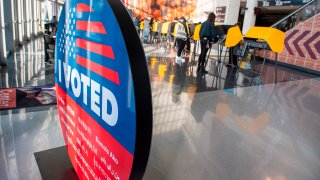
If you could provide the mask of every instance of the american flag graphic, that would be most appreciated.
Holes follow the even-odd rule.
[[[128,39],[124,39],[124,34],[120,25],[125,25],[114,12],[115,4],[122,5],[120,1],[116,1],[96,0],[67,0],[61,12],[58,27],[56,45],[55,77],[58,109],[62,131],[70,159],[79,178],[80,179],[129,179],[133,165],[136,137],[136,117],[134,89],[129,55],[127,49]],[[136,32],[130,17],[127,15],[127,24],[131,23],[133,32]]]
[[[87,4],[82,3],[78,3],[75,8],[70,8],[68,13],[66,11],[66,19],[65,24],[62,30],[62,34],[59,40],[58,44],[58,48],[59,52],[65,54],[66,61],[76,61],[78,65],[79,65],[118,85],[120,85],[119,75],[118,72],[111,69],[100,64],[85,56],[78,54],[78,49],[84,50],[88,53],[83,53],[86,54],[95,53],[107,61],[111,61],[115,59],[114,53],[112,47],[108,45],[95,42],[90,37],[85,39],[77,37],[77,32],[83,32],[93,34],[107,35],[107,31],[102,22],[77,17],[86,17],[85,14],[88,13],[94,13],[94,10],[90,8]]]

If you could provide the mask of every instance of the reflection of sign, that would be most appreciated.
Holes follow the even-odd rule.
[[[310,1],[311,0],[261,0],[263,1],[259,1],[259,7],[277,6],[288,6],[295,5],[297,6],[302,5]]]
[[[52,105],[56,104],[56,98],[55,91],[54,87],[27,87],[23,88],[16,88],[4,89],[0,89],[0,109],[15,108],[24,108],[40,106],[47,105]]]
[[[12,108],[16,107],[16,89],[12,88],[13,89],[0,89],[0,109]]]
[[[80,179],[116,179],[141,178],[145,169],[150,148],[152,124],[152,113],[150,87],[147,68],[144,53],[134,26],[128,13],[120,1],[91,0],[84,0],[80,2],[76,0],[68,0],[65,5],[60,17],[57,36],[56,59],[56,73],[55,77],[57,93],[57,100],[60,120],[63,133],[70,159]]]
[[[226,10],[226,6],[222,6],[224,7],[217,7],[216,10],[216,23],[223,23],[225,22]]]

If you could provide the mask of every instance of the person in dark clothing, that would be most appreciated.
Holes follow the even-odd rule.
[[[239,48],[239,45],[238,45],[234,47],[231,47],[229,50],[229,62],[227,66],[227,67],[231,67],[232,66],[237,67],[238,65],[238,59],[237,52]]]
[[[134,20],[134,25],[137,27],[135,28],[139,28],[139,21],[140,23],[139,17],[135,17]]]
[[[140,28],[139,30],[140,22],[140,18],[139,17],[135,17],[134,20],[134,24],[137,30],[138,34],[140,34]]]
[[[215,20],[216,17],[214,13],[210,13],[207,20],[204,22],[202,24],[200,31],[200,36],[201,52],[199,57],[198,64],[197,72],[204,73],[204,74],[208,73],[205,69],[205,64],[207,52],[208,52],[209,48],[211,48],[212,44],[218,40],[217,33],[215,30],[214,24]]]
[[[57,26],[58,25],[58,21],[56,16],[53,16],[53,17],[50,22],[52,25]]]

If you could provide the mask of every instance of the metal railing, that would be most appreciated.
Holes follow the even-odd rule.
[[[305,20],[315,15],[315,14],[320,12],[320,9],[319,4],[320,6],[319,0],[311,0],[304,5],[299,8],[272,25],[271,26],[271,27],[283,30],[284,31],[286,31],[294,27],[297,23],[298,22],[302,20]],[[314,13],[312,13],[307,15],[305,14],[303,14],[307,8],[311,7],[312,5]],[[318,4],[316,7],[316,3],[318,2]],[[300,14],[300,18],[299,16]]]

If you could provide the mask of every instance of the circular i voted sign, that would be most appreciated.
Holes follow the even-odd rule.
[[[56,85],[58,109],[61,126],[70,159],[79,178],[84,179],[141,179],[144,173],[148,159],[152,133],[152,108],[150,84],[144,51],[130,16],[121,2],[112,0],[67,0],[61,13],[59,21],[56,43],[55,79]]]

